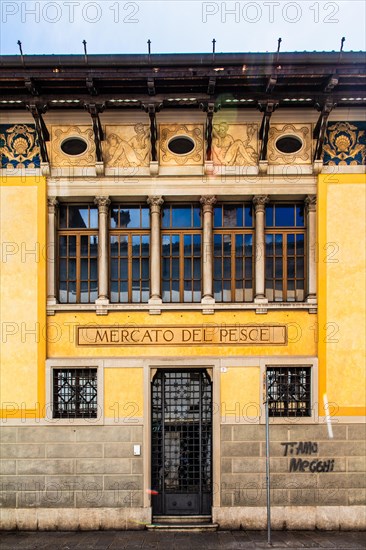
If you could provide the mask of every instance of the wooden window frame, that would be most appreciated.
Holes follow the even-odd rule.
[[[180,229],[182,230],[166,229],[162,230],[161,235],[161,262],[162,266],[161,271],[161,285],[163,289],[163,283],[168,279],[163,279],[163,260],[168,257],[163,255],[163,239],[165,235],[171,237],[176,235],[179,236],[179,298],[178,302],[173,302],[171,298],[172,292],[172,282],[173,280],[170,276],[170,300],[167,301],[163,299],[163,303],[199,303],[202,298],[202,285],[203,275],[202,271],[203,253],[202,249],[203,241],[202,228],[198,229]],[[184,262],[186,258],[184,255],[184,237],[187,235],[199,235],[201,240],[200,244],[201,248],[200,261],[200,299],[197,301],[192,300],[188,301],[184,301],[184,284],[186,280],[184,276]],[[196,257],[191,255],[189,257],[192,261]],[[170,252],[169,258],[171,266],[171,263],[172,256]],[[192,278],[188,280],[192,282],[196,280]],[[194,289],[190,292],[194,293]],[[171,246],[171,240],[170,242],[170,248]],[[162,297],[163,295],[163,290],[162,291]]]
[[[298,226],[295,225],[291,227],[287,226],[265,226],[264,234],[265,238],[265,268],[264,279],[265,294],[267,297],[267,281],[271,280],[273,284],[273,300],[268,300],[272,303],[286,302],[291,303],[300,303],[305,302],[307,281],[307,234],[306,217],[304,214],[304,226]],[[302,256],[304,263],[304,274],[301,279],[296,277],[296,260],[300,255],[294,254],[295,266],[295,277],[290,279],[295,281],[295,300],[288,300],[288,280],[289,282],[288,271],[288,234],[300,235],[303,235],[304,241],[304,251]],[[273,270],[274,276],[271,278],[268,277],[266,267],[268,255],[267,254],[267,248],[266,237],[269,235],[282,235],[282,256],[271,255],[273,264]],[[282,278],[280,279],[275,277],[275,260],[280,257],[282,258]],[[297,280],[303,280],[304,284],[303,293],[304,295],[302,300],[296,300]],[[275,300],[275,283],[280,280],[282,281],[282,300]],[[302,203],[296,202],[272,202],[273,206],[291,205],[295,208]],[[296,212],[295,215],[295,224],[296,222]]]
[[[202,211],[200,206],[196,203],[175,203],[173,204],[167,204],[165,208],[169,208],[169,220],[171,225],[168,227],[161,227],[161,245],[160,249],[161,255],[161,279],[162,299],[164,303],[198,303],[202,300],[203,282],[203,238]],[[194,289],[190,291],[192,294],[192,300],[188,301],[184,300],[184,286],[185,280],[184,273],[184,263],[185,259],[184,252],[184,237],[187,235],[199,235],[201,251],[200,256],[200,298],[196,301],[193,300],[194,294]],[[172,278],[169,279],[170,283],[169,289],[170,299],[164,301],[164,296],[163,283],[167,281],[163,276],[163,259],[168,257],[163,255],[163,244],[164,236],[172,237],[174,235],[179,236],[179,300],[176,302],[172,300]],[[172,223],[173,216],[172,213],[173,208],[187,207],[188,205],[191,209],[191,220],[192,226],[182,227],[175,227]],[[194,208],[199,209],[201,222],[200,227],[194,227]],[[169,256],[170,266],[172,257],[171,252],[171,240],[170,243],[170,252]],[[188,256],[192,261],[196,256]],[[192,282],[196,280],[192,277],[188,280]]]
[[[149,236],[149,256],[151,259],[151,230],[143,230],[139,228],[129,229],[124,228],[120,229],[114,228],[109,230],[109,272],[108,276],[109,286],[109,294],[111,303],[147,303],[149,298],[145,301],[142,300],[138,301],[133,301],[133,286],[132,270],[133,266],[132,245],[133,236],[137,236],[141,237],[145,236]],[[125,302],[120,300],[116,301],[112,301],[111,282],[112,284],[111,269],[112,256],[111,253],[111,237],[115,236],[120,237],[126,235],[128,239],[127,248],[127,290],[128,300]],[[112,257],[118,260],[118,278],[112,280],[118,283],[118,287],[119,289],[121,280],[120,275],[120,255],[116,256]],[[149,286],[148,294],[150,295],[151,263],[149,259],[149,274],[148,278]],[[140,275],[141,273],[141,262],[144,257],[140,254],[139,258],[140,262]],[[140,293],[142,293],[142,279],[140,276]],[[119,250],[120,248],[120,241],[119,243]],[[118,289],[118,295],[120,292]]]
[[[217,229],[219,228],[213,230],[213,239],[215,239],[215,235],[221,235],[219,236],[230,235],[231,237],[231,260],[230,264],[231,268],[231,275],[230,279],[224,278],[219,279],[215,278],[215,262],[217,258],[215,254],[215,245],[213,242],[213,288],[215,289],[215,281],[219,280],[222,282],[226,280],[230,280],[230,285],[231,299],[227,301],[225,300],[215,300],[219,303],[251,303],[254,299],[254,271],[255,267],[254,260],[255,232],[254,228],[242,229],[235,228],[229,229]],[[237,277],[236,276],[236,238],[237,234],[243,236],[248,235],[252,235],[252,275],[251,279],[252,283],[252,296],[251,300],[236,300],[235,298]],[[248,256],[243,256],[240,258],[244,259],[244,276],[242,280],[243,284],[242,289],[245,298],[245,282],[250,279],[245,276],[245,260]],[[224,257],[222,254],[220,255],[222,265]],[[222,273],[224,274],[223,264],[222,266]],[[215,295],[215,290],[214,291],[214,297]]]
[[[88,292],[89,299],[86,303],[81,301],[81,260],[87,258],[90,267],[90,259],[95,257],[90,255],[90,237],[96,237],[99,251],[99,224],[94,228],[78,228],[68,227],[69,213],[69,207],[83,207],[88,208],[90,220],[90,208],[95,209],[93,205],[80,203],[72,204],[62,204],[61,207],[67,207],[67,220],[66,227],[60,229],[60,210],[58,216],[57,243],[57,285],[58,301],[61,303],[70,304],[74,303],[78,304],[95,303],[90,301],[90,285],[93,280],[87,279],[89,289]],[[67,301],[60,301],[60,286],[61,282],[60,273],[60,269],[61,259],[66,259],[67,266],[70,259],[68,248],[69,240],[67,238],[67,251],[65,256],[60,256],[60,237],[75,237],[76,241],[75,252],[76,271],[75,278],[75,302],[69,301],[69,279],[66,277],[67,291]],[[81,237],[88,237],[88,255],[81,257]],[[98,272],[99,252],[96,254],[97,266],[97,273],[95,281],[97,286],[96,300],[98,297]],[[88,266],[88,273],[91,271]]]

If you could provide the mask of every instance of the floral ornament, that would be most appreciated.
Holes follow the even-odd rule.
[[[331,165],[361,165],[365,164],[366,154],[366,148],[365,131],[361,128],[366,126],[362,123],[337,122],[329,127],[324,145],[324,164]]]
[[[1,169],[12,168],[40,168],[39,146],[34,125],[17,124],[13,126],[7,125],[0,125],[0,132]]]

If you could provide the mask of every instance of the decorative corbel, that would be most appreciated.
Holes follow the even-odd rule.
[[[149,115],[150,123],[150,143],[151,149],[150,172],[151,175],[157,175],[159,170],[157,154],[157,144],[158,136],[156,118],[156,114],[160,109],[163,103],[150,103],[148,104],[143,104],[142,107],[145,112]]]
[[[271,116],[278,106],[278,103],[272,100],[268,100],[267,102],[259,104],[260,111],[263,112],[263,116],[261,125],[259,133],[259,139],[261,140],[261,144],[259,158],[259,167],[260,171],[266,173],[268,165],[267,156],[268,139],[269,135],[270,123]]]
[[[104,167],[102,147],[102,142],[105,139],[103,130],[99,116],[99,113],[104,110],[104,104],[89,103],[84,106],[91,116],[92,120],[92,124],[96,149],[96,171],[97,175],[103,175],[104,171]]]
[[[213,116],[216,111],[217,113],[217,108],[214,102],[209,102],[207,103],[201,104],[201,109],[207,113],[207,118],[205,132],[206,149],[205,166],[205,173],[212,173],[213,169],[212,148],[213,124]]]
[[[50,137],[49,132],[42,116],[47,110],[47,105],[40,105],[34,102],[30,102],[32,103],[27,104],[27,108],[31,114],[34,119],[37,137],[39,143],[41,159],[41,170],[43,175],[49,175],[49,160],[47,148],[46,143],[50,141]]]
[[[328,98],[325,102],[322,108],[319,106],[316,108],[321,112],[317,122],[314,128],[313,135],[313,139],[316,139],[317,141],[313,158],[314,164],[318,163],[322,165],[323,147],[327,128],[328,120],[330,114],[333,109],[336,105],[332,100]]]

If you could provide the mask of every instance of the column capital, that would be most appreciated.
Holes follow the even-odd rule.
[[[307,195],[307,196],[305,199],[305,207],[308,212],[316,212],[317,196],[315,195]]]
[[[56,197],[48,197],[47,200],[48,210],[50,214],[55,213],[59,203]]]
[[[98,210],[103,213],[107,213],[108,211],[109,206],[111,202],[111,201],[108,196],[96,196],[94,199],[94,203],[98,206]]]
[[[269,201],[269,197],[266,195],[255,195],[253,198],[253,203],[255,207],[255,212],[264,212],[265,208],[265,206]]]
[[[151,211],[151,213],[160,213],[161,206],[163,205],[164,201],[163,197],[161,196],[150,196],[147,198],[147,202],[150,207]]]
[[[202,205],[203,212],[211,212],[213,211],[213,207],[217,200],[216,196],[212,195],[204,195],[206,196],[201,196],[200,201]]]

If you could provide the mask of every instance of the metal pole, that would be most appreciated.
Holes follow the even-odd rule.
[[[266,481],[267,503],[267,543],[271,546],[271,519],[270,496],[270,462],[269,439],[269,413],[268,400],[267,383],[267,379],[265,382],[265,410],[266,432]]]

